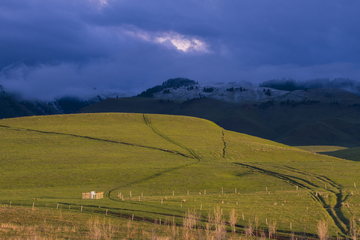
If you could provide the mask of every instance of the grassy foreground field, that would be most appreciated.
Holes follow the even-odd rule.
[[[172,235],[178,236],[182,234],[181,228],[173,224],[171,220],[163,221],[161,225],[144,221],[137,221],[129,219],[107,216],[99,216],[95,213],[81,213],[64,209],[63,210],[35,208],[13,207],[2,205],[0,208],[0,239],[11,239],[88,239],[151,239],[155,237],[161,239],[167,236]]]
[[[302,235],[315,236],[319,219],[328,222],[330,236],[350,236],[350,220],[360,221],[360,193],[358,187],[360,163],[322,155],[247,135],[224,130],[210,121],[190,117],[144,114],[104,113],[48,116],[5,119],[0,121],[0,201],[3,205],[22,206],[67,211],[77,213],[129,219],[136,221],[170,221],[173,217],[178,226],[183,225],[185,213],[196,216],[198,228],[205,228],[209,217],[215,219],[218,213],[230,232],[230,213],[233,208],[237,215],[236,230],[239,234],[255,228],[260,236],[260,230],[268,234],[275,222],[278,236]],[[104,191],[104,200],[81,200],[82,192]],[[210,221],[214,231],[216,227],[215,221]]]

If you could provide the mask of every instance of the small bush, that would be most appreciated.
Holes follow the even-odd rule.
[[[214,90],[214,88],[212,87],[208,88],[204,87],[203,92],[213,92]]]

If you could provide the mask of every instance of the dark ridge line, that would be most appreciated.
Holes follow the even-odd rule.
[[[245,164],[241,163],[236,163],[236,162],[233,164],[237,164],[246,167],[250,168],[255,169],[260,172],[279,178],[288,182],[292,185],[299,186],[308,190],[312,190],[311,188],[307,186],[292,179],[293,178],[297,179],[306,183],[314,187],[320,187],[313,183],[306,180],[302,179],[301,178],[288,175],[282,174],[275,172],[267,170],[265,170],[261,168]]]
[[[313,176],[320,181],[330,184],[330,185],[335,188],[340,192],[338,193],[332,190],[330,190],[326,188],[325,190],[332,193],[336,196],[336,203],[334,207],[329,206],[321,195],[317,196],[328,213],[333,219],[335,223],[343,233],[347,232],[347,231],[341,224],[341,223],[345,225],[345,226],[349,226],[350,222],[349,221],[341,210],[342,210],[342,203],[347,199],[349,195],[346,195],[344,199],[343,198],[342,189],[342,185],[338,184],[327,177],[323,175],[319,175],[315,174],[312,173]],[[289,170],[300,174],[307,175],[306,172],[302,172],[296,169],[291,167],[285,166],[285,168],[289,169]],[[349,209],[347,210],[353,215]]]
[[[336,186],[340,188],[341,187],[343,186],[339,184],[338,184],[327,177],[323,175],[318,175],[321,177],[325,179],[330,183],[334,184],[334,187],[336,187]]]
[[[226,144],[224,131],[222,131],[222,135],[223,147],[223,153],[222,157],[225,158],[226,156]]]
[[[145,148],[174,154],[179,155],[180,155],[187,158],[192,158],[188,156],[175,150],[170,150],[153,147],[124,142],[120,141],[110,140],[97,138],[86,136],[79,135],[68,133],[54,132],[38,130],[23,128],[13,128],[9,126],[4,125],[0,125],[0,127],[7,128],[11,130],[18,131],[27,131],[40,133],[47,134],[51,134],[69,136],[87,139],[93,140],[106,142],[131,146]]]
[[[199,162],[193,162],[195,163],[191,163],[183,165],[176,167],[170,168],[152,175],[144,178],[127,184],[122,186],[111,189],[107,194],[107,197],[112,200],[116,201],[120,201],[118,199],[114,198],[111,197],[111,193],[116,190],[123,187],[128,187],[134,184],[136,184],[152,179],[162,175],[162,174],[177,170],[185,167],[193,165]]]
[[[341,191],[342,185],[338,184],[327,177],[322,175],[318,175],[313,173],[310,174],[312,175],[319,180],[329,184],[335,188],[336,188]],[[308,174],[306,172],[302,171],[299,170],[288,166],[275,166],[278,167],[283,167],[293,172],[304,175],[308,176]]]
[[[190,153],[194,158],[198,159],[199,162],[201,158],[195,153],[195,151],[178,143],[160,132],[158,129],[151,125],[151,119],[149,118],[144,114],[143,113],[143,118],[146,125],[152,129],[154,133],[158,135],[164,139],[170,142],[171,143],[176,145]]]
[[[321,196],[321,195],[316,196],[311,190],[313,190],[311,188],[292,179],[290,178],[294,178],[301,181],[305,182],[314,187],[320,187],[308,181],[301,178],[283,174],[263,169],[253,166],[241,163],[233,163],[239,165],[253,169],[255,169],[262,173],[267,174],[288,182],[292,185],[298,185],[308,190],[310,190],[309,193],[312,199],[321,204],[326,211],[333,220],[335,224],[344,235],[348,234],[345,228],[344,229],[342,225],[343,223],[346,227],[347,226],[349,225],[345,223],[349,221],[349,220],[345,218],[344,214],[341,211],[341,207],[336,209],[332,208],[326,204],[325,200]],[[329,192],[334,193],[337,198],[337,202],[335,206],[341,206],[342,204],[342,193],[336,194],[338,193],[332,192],[334,191],[326,190]],[[340,210],[340,214],[339,212],[334,210]]]
[[[341,222],[347,226],[338,216],[335,210],[327,208],[328,209],[324,209],[328,212],[329,215],[333,220],[335,224],[340,230],[344,235],[346,235],[348,231],[344,228],[342,226],[340,222]]]

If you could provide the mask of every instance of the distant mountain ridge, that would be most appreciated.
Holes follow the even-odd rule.
[[[256,136],[295,146],[306,145],[333,145],[351,147],[360,146],[360,96],[340,88],[301,88],[290,91],[261,86],[256,87],[246,82],[216,83],[204,85],[187,78],[184,85],[179,82],[175,85],[176,79],[171,79],[172,85],[165,82],[143,92],[136,97],[129,98],[109,99],[81,109],[80,112],[122,112],[155,113],[193,116],[208,119],[215,122],[223,128]],[[281,81],[275,87],[282,88],[285,82]]]
[[[62,112],[42,101],[37,101],[21,100],[15,95],[7,93],[0,84],[0,118],[9,118],[23,116],[41,115],[58,114]]]
[[[334,102],[344,102],[349,104],[358,103],[360,102],[360,97],[357,95],[346,90],[339,88],[328,87],[324,88],[309,88],[297,87],[299,88],[291,91],[281,90],[287,86],[287,82],[281,82],[277,84],[266,84],[266,81],[258,87],[255,87],[250,83],[245,82],[215,83],[205,85],[185,78],[178,78],[174,79],[170,79],[161,85],[150,88],[138,95],[138,97],[145,97],[159,99],[167,99],[175,101],[185,101],[196,98],[211,98],[233,103],[248,103],[274,101],[309,101]],[[274,88],[266,87],[268,85],[278,87],[278,89]],[[327,84],[333,86],[342,86],[339,84]],[[312,86],[321,86],[319,84]]]
[[[271,140],[293,146],[314,145],[331,145],[349,147],[353,147],[360,146],[360,104],[354,104],[331,102],[309,101],[287,101],[277,102],[272,100],[260,103],[232,103],[210,98],[197,98],[189,100],[183,102],[179,101],[159,99],[154,99],[138,97],[126,98],[108,99],[81,109],[80,113],[111,112],[149,113],[193,116],[207,119],[214,122],[225,129],[243,133]]]
[[[143,92],[136,97],[129,97],[122,98],[114,92],[110,97],[103,95],[91,100],[81,100],[75,97],[64,97],[48,103],[34,102],[25,102],[17,101],[3,91],[0,96],[1,118],[10,117],[47,114],[69,113],[119,112],[150,113],[194,116],[211,120],[223,128],[295,146],[308,145],[334,145],[348,147],[355,147],[360,146],[360,97],[346,90],[337,88],[306,88],[289,91],[265,87],[255,87],[246,82],[218,83],[203,85],[193,80],[182,78],[174,78]]]

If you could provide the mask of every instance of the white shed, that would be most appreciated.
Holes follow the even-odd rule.
[[[95,191],[91,191],[90,194],[90,199],[96,199],[96,192]]]

